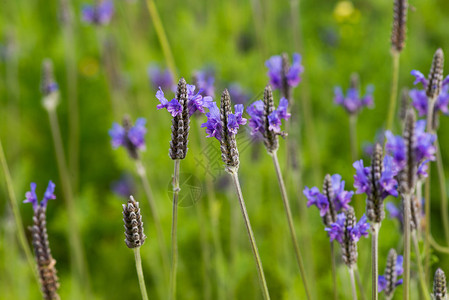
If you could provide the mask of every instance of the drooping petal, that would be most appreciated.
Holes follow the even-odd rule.
[[[56,196],[54,195],[55,185],[51,180],[49,182],[46,190],[42,201],[41,202],[41,206],[45,208],[49,200],[54,199],[56,199]]]
[[[415,85],[419,83],[422,83],[423,87],[426,88],[427,88],[427,86],[428,82],[426,78],[421,72],[416,70],[412,70],[411,73],[411,75],[415,76],[416,79],[415,80],[413,84]]]

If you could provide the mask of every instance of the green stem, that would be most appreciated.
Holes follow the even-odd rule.
[[[40,281],[39,277],[30,247],[28,245],[25,232],[22,221],[19,208],[17,204],[17,200],[15,196],[11,175],[8,167],[5,155],[2,144],[0,139],[0,162],[2,166],[8,192],[8,196],[16,225],[17,229],[16,231],[17,237],[22,248],[24,252],[29,265],[39,286],[40,286]]]
[[[88,295],[90,294],[89,280],[88,278],[87,263],[84,256],[79,230],[78,222],[76,216],[76,208],[73,196],[73,192],[70,178],[66,163],[62,141],[57,115],[54,107],[45,107],[48,113],[50,124],[56,155],[58,169],[64,195],[64,197],[67,207],[67,211],[69,222],[68,226],[69,234],[70,249],[72,249],[72,264],[76,272],[77,280],[78,278],[80,284],[85,287]]]
[[[440,188],[440,193],[441,213],[443,222],[443,226],[445,235],[446,242],[449,246],[449,221],[447,197],[445,178],[442,157],[438,137],[437,137],[435,141],[436,151],[436,156],[437,170]]]
[[[136,264],[136,268],[142,297],[143,300],[148,300],[148,296],[145,284],[145,282],[142,267],[140,252],[140,247],[138,247],[133,249],[134,251],[134,255]]]
[[[430,244],[431,244],[433,248],[439,252],[449,254],[449,247],[445,247],[437,243],[434,239],[432,235],[430,235]]]
[[[377,300],[378,298],[378,238],[380,227],[380,223],[372,223],[372,228],[371,226],[372,232],[372,253],[371,251],[372,257],[372,298],[373,300]]]
[[[354,270],[351,266],[350,268],[348,268],[350,276],[351,286],[352,296],[353,300],[357,300],[358,299],[357,296],[356,286],[355,281]]]
[[[331,242],[330,243],[331,260],[332,270],[333,289],[334,300],[337,300],[338,298],[337,284],[336,267],[335,257],[334,250],[334,243],[333,241]]]
[[[292,241],[294,248],[296,259],[300,272],[307,298],[310,299],[310,294],[307,282],[302,258],[298,244],[294,226],[292,215],[287,194],[285,186],[279,164],[276,151],[270,153],[273,159],[273,163],[275,168],[278,181],[280,189],[286,216],[287,218],[290,233]]]
[[[172,245],[171,270],[171,282],[170,299],[176,299],[176,278],[178,259],[177,233],[177,217],[178,201],[180,188],[179,183],[180,161],[179,159],[175,159],[174,162],[173,188],[173,203],[172,218],[171,241]]]
[[[426,299],[426,300],[430,300],[429,293],[426,284],[425,280],[425,276],[420,253],[417,235],[417,233],[415,229],[412,233],[412,239],[414,247],[414,249],[417,261],[419,276],[419,280],[422,292],[422,293]]]
[[[243,197],[239,181],[238,174],[236,169],[230,169],[229,172],[233,180],[240,206],[242,215],[244,220],[248,236],[249,236],[250,243],[256,264],[259,277],[260,284],[262,289],[263,296],[265,300],[269,300],[270,298],[268,289],[264,273],[262,264],[257,247],[255,238],[251,226],[245,203]]]
[[[163,232],[159,215],[158,211],[147,176],[145,167],[143,165],[141,160],[136,160],[136,166],[137,172],[140,178],[148,201],[150,208],[156,231],[156,234],[159,246],[165,277],[164,275],[165,281],[168,275],[169,265],[169,260],[168,256]]]
[[[177,74],[175,64],[174,58],[165,31],[158,13],[157,9],[153,0],[146,0],[147,7],[154,26],[156,31],[157,36],[161,45],[164,56],[167,64],[172,74],[173,78],[177,78]]]
[[[411,218],[410,198],[411,198],[410,194],[403,194],[404,210],[404,240],[403,238],[404,244],[404,264],[403,287],[403,300],[409,300],[410,296],[410,246],[411,222],[410,218]]]
[[[357,130],[356,126],[357,120],[357,115],[352,113],[349,117],[349,131],[350,139],[351,155],[352,163],[356,161],[358,157],[357,144]]]
[[[363,300],[365,300],[365,294],[363,286],[360,275],[358,269],[357,265],[354,265],[354,270],[356,279],[359,289],[360,298]]]
[[[400,53],[396,51],[392,50],[393,69],[392,72],[392,82],[390,98],[390,102],[387,120],[387,124],[386,128],[387,130],[391,130],[396,109],[397,98],[398,88],[399,66],[399,61]]]

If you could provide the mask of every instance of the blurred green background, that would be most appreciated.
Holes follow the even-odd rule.
[[[140,296],[132,251],[125,246],[121,206],[126,200],[112,192],[111,184],[126,173],[135,181],[135,197],[141,204],[148,239],[141,249],[145,276],[150,299],[168,299],[159,252],[147,201],[133,163],[124,149],[112,150],[108,133],[113,121],[119,122],[124,114],[148,118],[147,149],[142,156],[161,216],[168,250],[171,221],[171,199],[169,194],[173,163],[168,154],[171,120],[169,113],[156,110],[157,100],[147,75],[147,68],[151,63],[166,68],[166,62],[145,1],[114,0],[115,14],[109,26],[97,27],[80,22],[81,1],[70,1],[69,8],[73,15],[73,41],[60,23],[60,1],[0,1],[0,135],[12,175],[16,195],[25,227],[32,225],[32,207],[21,203],[31,181],[38,183],[37,194],[41,197],[50,178],[56,183],[57,200],[50,202],[47,215],[49,239],[61,283],[61,299],[80,299],[87,287],[78,285],[72,276],[67,235],[67,216],[47,114],[42,106],[39,88],[42,59],[52,58],[61,93],[61,101],[57,110],[67,158],[70,154],[68,123],[74,112],[68,105],[67,55],[74,54],[79,108],[79,180],[75,187],[76,210],[89,269],[90,299],[132,299]],[[336,1],[314,0],[182,1],[166,0],[155,1],[175,59],[177,74],[191,80],[192,72],[211,66],[216,72],[216,96],[232,82],[238,82],[254,99],[259,99],[268,80],[264,63],[273,54],[300,52],[305,69],[302,82],[294,91],[299,123],[296,133],[288,137],[298,143],[301,180],[288,175],[287,185],[301,248],[307,267],[308,279],[315,299],[331,299],[332,287],[328,240],[316,207],[301,211],[303,185],[321,187],[324,174],[341,173],[349,189],[353,182],[353,171],[349,145],[348,116],[342,108],[333,105],[333,89],[337,84],[347,89],[351,72],[359,72],[363,90],[367,84],[375,84],[375,108],[362,110],[357,125],[359,152],[364,141],[373,141],[377,131],[385,126],[391,82],[390,36],[393,0]],[[204,130],[198,128],[206,117],[197,115],[192,122],[188,155],[181,165],[181,171],[185,177],[193,175],[203,192],[196,203],[179,209],[178,238],[179,242],[178,299],[216,299],[219,292],[218,278],[224,278],[226,299],[261,299],[256,270],[236,198],[226,174],[216,169],[209,175],[197,161],[206,159],[204,149],[211,146],[218,150],[218,141],[205,138]],[[252,141],[241,153],[240,180],[265,270],[272,299],[304,299],[305,295],[295,260],[272,162],[261,143]],[[435,50],[439,47],[449,53],[449,2],[444,0],[410,0],[407,42],[401,57],[399,87],[412,87],[413,79],[409,72],[415,68],[427,74]],[[17,240],[3,173],[0,188],[0,299],[40,299],[40,294]],[[396,220],[385,219],[380,233],[379,274],[383,272],[388,251],[392,246],[401,251],[401,235]],[[437,179],[432,180],[432,232],[437,241],[444,245]],[[359,267],[367,297],[370,292],[370,239],[359,241]],[[340,299],[350,299],[349,276],[338,251],[338,278]],[[439,131],[443,162],[449,162],[447,133],[449,129],[448,118],[442,117]],[[449,272],[449,260],[445,254],[433,252],[431,274],[438,266]],[[285,169],[285,141],[280,142],[281,167]],[[414,299],[419,297],[417,283],[411,286]],[[218,235],[213,230],[212,215],[218,220]],[[416,280],[416,264],[412,262],[412,280]],[[363,196],[355,196],[352,202],[364,202]],[[394,299],[402,297],[399,286]],[[225,259],[216,261],[221,250]]]

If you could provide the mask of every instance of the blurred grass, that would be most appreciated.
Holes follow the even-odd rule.
[[[134,118],[141,116],[148,118],[147,150],[143,157],[159,208],[167,240],[170,232],[171,206],[168,190],[172,163],[167,154],[170,137],[170,115],[155,109],[157,101],[147,79],[146,68],[152,61],[164,66],[164,58],[144,1],[115,1],[116,13],[110,26],[95,29],[80,22],[81,1],[73,1],[80,112],[80,180],[76,203],[95,299],[128,299],[140,297],[132,252],[124,245],[120,203],[124,201],[111,192],[110,184],[124,172],[134,172],[134,166],[123,149],[112,151],[107,130],[126,112]],[[351,72],[359,72],[363,87],[370,82],[375,85],[375,109],[363,111],[358,120],[358,142],[371,141],[386,119],[391,80],[390,37],[392,2],[385,0],[374,1],[362,0],[352,2],[354,8],[345,18],[335,13],[338,1],[300,1],[301,47],[305,69],[304,80],[294,92],[298,102],[304,83],[309,89],[319,153],[310,152],[310,139],[301,123],[301,158],[303,184],[322,186],[313,179],[312,156],[318,156],[320,173],[340,173],[351,187],[353,170],[349,152],[348,118],[342,109],[333,105],[333,86],[347,87]],[[0,17],[0,134],[11,170],[18,199],[22,199],[31,181],[37,182],[39,196],[50,178],[56,181],[58,201],[49,203],[48,226],[50,242],[60,276],[62,299],[70,298],[72,283],[66,238],[67,216],[63,202],[49,126],[39,92],[41,61],[47,57],[53,59],[62,100],[58,109],[66,150],[68,139],[68,109],[63,35],[58,18],[58,2],[18,1],[2,1]],[[229,82],[237,81],[254,95],[260,94],[267,81],[264,61],[271,55],[295,50],[289,1],[256,0],[252,1],[182,1],[167,0],[156,3],[173,52],[178,73],[190,79],[192,71],[211,64],[216,69],[217,95]],[[254,143],[241,154],[240,179],[263,262],[272,299],[303,299],[303,288],[295,264],[275,175],[270,159],[261,144]],[[216,185],[221,239],[226,260],[224,269],[231,297],[239,299],[260,299],[260,294],[254,264],[235,197],[225,177],[217,174]],[[433,52],[440,46],[448,53],[449,2],[442,0],[410,2],[407,45],[401,56],[399,86],[412,86],[412,68],[428,73]],[[0,185],[0,235],[0,299],[40,299],[39,292],[16,241],[3,178]],[[179,209],[179,299],[202,299],[204,285],[202,252],[199,233],[202,227],[195,207]],[[308,214],[311,244],[300,243],[300,247],[309,249],[314,258],[307,263],[314,267],[315,278],[310,278],[316,299],[326,299],[332,292],[328,241],[316,209],[309,209]],[[155,232],[141,186],[137,183],[136,199],[141,202],[148,239],[142,249],[143,267],[150,297],[164,299],[165,292],[157,268],[158,248],[155,244]],[[189,153],[183,163],[181,172],[194,174],[203,183],[206,175],[195,159],[204,159],[199,139],[218,148],[217,141],[205,140],[203,131],[192,130]],[[380,234],[380,273],[382,273],[389,247],[402,247],[397,223],[388,219],[383,222]],[[98,35],[112,42],[114,56],[113,62],[124,84],[118,89],[111,84],[102,62],[103,49],[97,40]],[[436,239],[442,243],[443,233],[441,226],[438,186],[435,178],[432,182],[432,231]],[[370,291],[369,268],[369,239],[359,242],[359,266],[366,292]],[[297,195],[303,193],[290,183],[289,190],[300,242],[305,235],[298,212]],[[444,138],[449,129],[448,120],[442,116],[439,133],[444,163],[449,161],[449,141]],[[339,259],[338,273],[341,299],[349,298],[349,275]],[[449,270],[448,256],[435,253],[433,261],[445,270]],[[27,205],[20,205],[25,227],[31,224],[32,209]],[[203,211],[209,225],[208,202],[204,194],[195,206]],[[111,104],[114,96],[122,107],[118,117],[113,115]],[[214,266],[207,273],[213,285],[213,296],[217,293]],[[206,225],[207,240],[214,252],[210,228]],[[285,166],[285,151],[279,151],[281,166]],[[253,13],[254,3],[260,7],[258,16]],[[204,117],[191,125],[199,126]],[[395,298],[400,299],[400,287]]]

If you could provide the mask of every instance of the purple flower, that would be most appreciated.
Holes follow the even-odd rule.
[[[241,86],[237,83],[233,83],[229,85],[228,91],[233,102],[237,104],[246,104],[246,103],[250,98],[250,97],[247,92],[243,90]]]
[[[388,283],[385,277],[386,276],[380,275],[378,277],[378,291],[379,293],[386,289]]]
[[[162,70],[157,66],[153,65],[149,67],[147,72],[153,88],[156,90],[160,88],[160,89],[165,90],[173,90],[175,87],[172,74],[171,73],[169,69]]]
[[[251,135],[254,135],[258,133],[264,134],[265,130],[265,126],[263,118],[264,116],[264,104],[262,100],[256,101],[248,107],[247,111],[251,118],[249,125],[251,129]],[[275,110],[268,116],[269,126],[269,130],[276,133],[280,133],[280,127],[282,123],[282,119],[287,120],[291,115],[287,112],[288,104],[288,100],[285,98],[281,98],[280,102],[276,110]]]
[[[403,257],[402,255],[398,255],[397,258],[395,270],[397,278],[403,274]],[[386,289],[388,284],[386,277],[384,275],[380,275],[378,277],[378,281],[379,289],[378,291],[379,293]],[[397,279],[394,285],[396,287],[402,284],[403,283],[403,279],[401,278],[402,279]]]
[[[82,21],[83,21],[89,24],[101,25],[105,25],[109,24],[111,20],[114,13],[114,7],[113,2],[109,0],[105,0],[96,5],[89,5],[87,4],[83,5],[81,15],[82,13]]]
[[[363,215],[354,227],[345,228],[345,221],[346,217],[344,212],[337,215],[337,221],[334,223],[332,223],[330,228],[325,228],[325,231],[329,233],[330,241],[336,240],[342,244],[345,237],[345,230],[348,234],[350,240],[354,242],[358,242],[362,236],[367,237],[369,232],[370,225],[367,221],[366,215]]]
[[[187,84],[187,105],[189,112],[189,116],[192,116],[197,110],[204,114],[204,107],[208,107],[208,103],[212,102],[212,98],[208,96],[204,97],[201,94],[201,90],[195,93],[196,86]],[[156,98],[161,102],[157,105],[157,109],[166,108],[170,113],[174,117],[182,113],[182,106],[175,97],[170,101],[166,100],[164,93],[160,87],[156,94]]]
[[[418,112],[419,116],[427,116],[428,101],[425,90],[412,89],[409,93],[410,97],[412,100],[412,104]],[[442,84],[442,89],[435,102],[434,111],[436,112],[440,111],[444,114],[449,114],[449,107],[448,109],[449,101],[449,75],[444,80]],[[411,73],[417,79],[413,82],[416,86],[420,82],[426,90],[428,81],[424,75],[420,72],[414,69]]]
[[[369,233],[370,224],[367,222],[367,218],[366,215],[363,215],[357,223],[351,230],[350,232],[352,240],[356,242],[359,241],[362,236],[367,237]]]
[[[337,215],[337,221],[331,224],[330,229],[329,227],[325,228],[325,231],[328,232],[329,237],[331,242],[335,240],[336,240],[340,243],[344,243],[343,242],[345,231],[345,221],[346,217],[344,213],[341,213]]]
[[[206,113],[207,121],[200,126],[206,128],[207,137],[214,137],[221,142],[221,134],[222,128],[220,112],[218,108],[216,103],[212,101],[206,102],[206,106],[210,111]],[[235,113],[228,113],[228,122],[227,129],[230,134],[237,134],[240,125],[245,125],[247,121],[246,119],[242,117],[244,108],[242,104],[237,104],[239,105],[235,105]]]
[[[320,216],[323,217],[328,211],[329,207],[329,203],[327,199],[327,197],[320,193],[319,189],[317,187],[313,187],[310,189],[306,186],[304,190],[303,189],[303,194],[305,195],[308,200],[307,207],[314,205],[318,208],[320,212]]]
[[[146,132],[145,123],[146,125],[146,118],[137,118],[135,125],[127,130],[117,123],[114,122],[112,129],[109,130],[109,134],[111,138],[111,142],[114,149],[124,145],[125,149],[129,147],[129,143],[137,149],[144,149],[145,145],[144,136]]]
[[[335,104],[342,106],[349,114],[357,114],[361,109],[365,107],[372,108],[373,106],[373,98],[372,94],[374,89],[372,85],[368,85],[366,89],[366,96],[360,97],[358,89],[353,88],[349,88],[346,97],[340,87],[335,87],[334,92],[335,95],[334,100]]]
[[[215,95],[215,89],[214,84],[215,80],[214,73],[212,69],[208,69],[206,70],[202,70],[194,72],[194,74],[195,82],[199,89],[203,91],[206,97],[207,96],[214,97]]]
[[[267,75],[269,76],[272,87],[276,89],[282,89],[282,57],[279,55],[270,57],[265,63],[265,64],[268,69]],[[305,70],[301,64],[301,57],[298,53],[294,53],[292,57],[292,63],[288,70],[287,69],[286,78],[287,82],[290,87],[296,87],[301,80],[300,74]]]
[[[354,186],[356,189],[356,194],[360,194],[362,193],[369,194],[371,190],[370,187],[370,183],[369,179],[370,173],[370,167],[364,167],[363,160],[360,160],[353,163],[353,166],[356,170],[356,175],[354,175]]]
[[[39,203],[35,190],[36,190],[36,183],[32,182],[30,185],[30,191],[26,192],[25,197],[27,198],[22,202],[25,203],[32,203],[33,208],[35,211],[37,210],[39,205],[42,207],[46,207],[49,200],[53,199],[57,199],[56,198],[55,194],[54,196],[55,184],[50,180],[48,184],[47,188],[44,194],[43,200]]]

